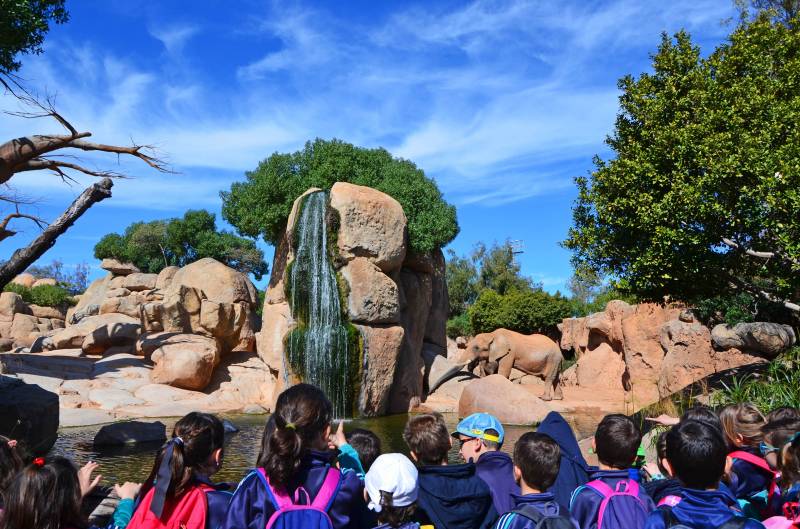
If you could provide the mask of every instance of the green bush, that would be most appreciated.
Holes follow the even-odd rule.
[[[764,413],[783,406],[800,408],[800,352],[800,347],[795,347],[771,362],[763,374],[747,374],[740,377],[735,377],[728,383],[723,383],[723,389],[715,393],[712,400],[715,405],[722,405],[742,403],[752,403]]]
[[[473,334],[470,320],[467,313],[463,313],[447,320],[446,329],[447,336],[454,339],[460,336],[470,336]]]
[[[240,235],[251,237],[263,236],[266,241],[276,246],[283,235],[292,205],[296,198],[311,187],[329,190],[337,181],[372,187],[391,196],[401,204],[407,217],[410,250],[414,253],[428,252],[442,247],[454,239],[458,232],[455,208],[444,200],[436,184],[410,161],[392,157],[385,149],[364,149],[336,139],[328,141],[317,139],[306,143],[304,149],[293,153],[275,153],[261,162],[255,170],[245,173],[246,181],[233,183],[229,191],[221,192],[223,217],[235,227]]]
[[[468,311],[472,328],[475,334],[493,331],[499,328],[504,328],[526,334],[538,333],[549,334],[556,332],[556,325],[571,314],[572,307],[570,301],[559,293],[552,295],[542,290],[522,291],[511,291],[503,296],[492,290],[488,289],[482,292],[474,304]]]
[[[4,287],[4,291],[17,293],[27,303],[50,307],[62,307],[74,304],[71,293],[61,285],[42,285],[30,288],[13,283],[9,283]]]

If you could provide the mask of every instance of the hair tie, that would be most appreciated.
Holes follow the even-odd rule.
[[[45,458],[41,457],[36,457],[38,458],[34,458],[32,462],[36,467],[41,468],[45,465],[46,461],[45,462]]]
[[[171,440],[176,444],[181,445],[181,446],[184,445],[184,441],[180,436],[176,436]]]
[[[295,424],[291,422],[287,422],[285,426],[285,428],[293,430],[296,430],[296,426]]]

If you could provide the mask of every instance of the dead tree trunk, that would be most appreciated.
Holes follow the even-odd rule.
[[[0,267],[0,290],[15,277],[26,269],[55,244],[57,238],[61,235],[85,212],[95,203],[110,197],[113,184],[111,178],[105,178],[85,189],[61,215],[42,231],[42,233],[27,246],[14,252],[10,259]]]

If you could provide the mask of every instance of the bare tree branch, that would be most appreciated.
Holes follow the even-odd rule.
[[[99,171],[89,169],[77,164],[49,158],[38,158],[30,161],[22,168],[16,171],[21,172],[37,170],[51,170],[63,178],[68,178],[74,182],[74,181],[62,172],[61,168],[66,168],[75,170],[91,176],[114,178],[126,178],[125,175],[111,171]]]
[[[40,229],[44,229],[47,223],[40,218],[35,216],[21,213],[17,210],[17,211],[6,216],[0,223],[0,241],[1,241],[16,234],[18,232],[7,229],[11,220],[16,219],[24,218],[34,221]]]
[[[794,302],[790,300],[782,299],[775,295],[757,286],[744,281],[734,276],[729,276],[728,278],[731,285],[742,290],[744,290],[760,297],[765,300],[783,305],[787,309],[796,313],[800,313],[800,304]]]
[[[797,261],[782,255],[775,252],[757,251],[747,248],[740,244],[728,238],[723,237],[722,242],[727,246],[734,249],[739,250],[750,256],[767,260],[775,258],[795,266],[800,266],[800,262]]]

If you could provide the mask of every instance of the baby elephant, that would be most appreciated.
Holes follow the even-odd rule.
[[[525,335],[505,329],[498,329],[493,332],[478,334],[468,344],[457,366],[446,373],[431,387],[430,393],[465,368],[470,371],[479,365],[484,376],[496,373],[508,378],[513,367],[525,373],[542,377],[546,383],[542,400],[562,399],[563,395],[559,382],[560,369],[563,358],[560,348],[556,342],[544,335],[537,334]]]

